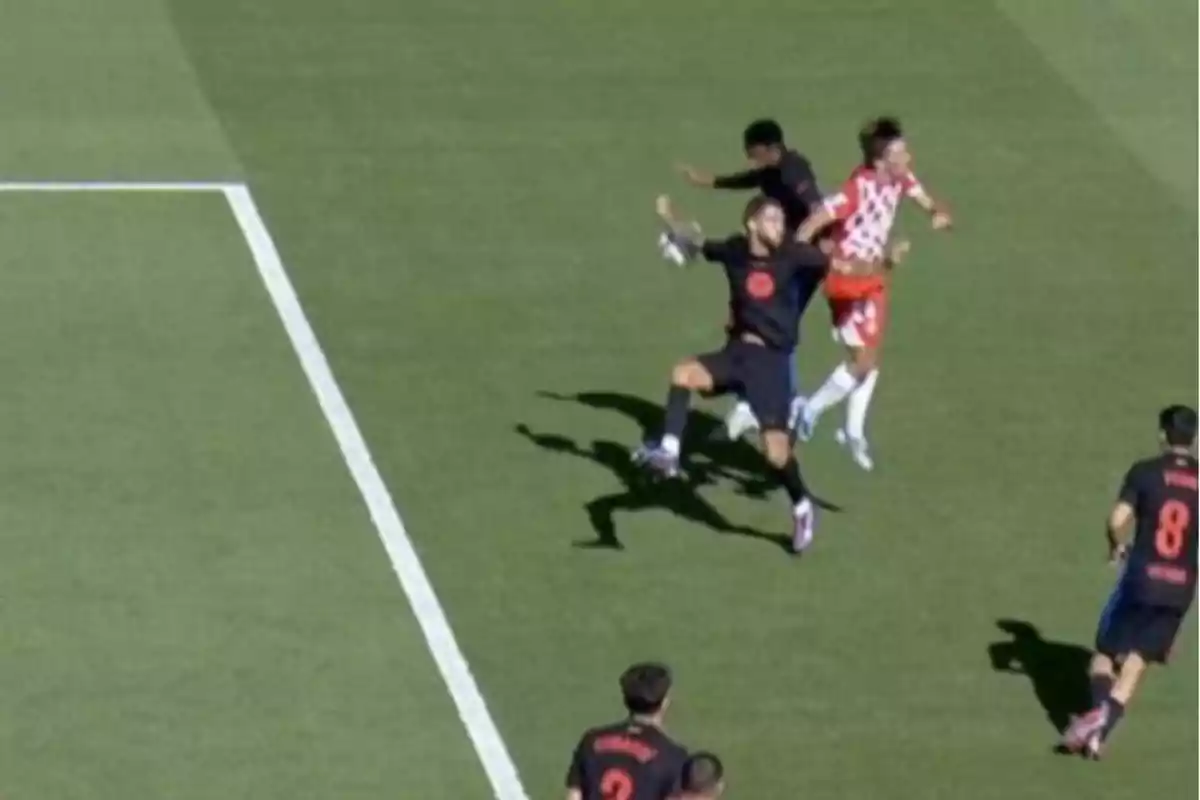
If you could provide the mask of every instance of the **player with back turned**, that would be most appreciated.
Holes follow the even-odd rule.
[[[620,687],[628,717],[620,722],[588,730],[577,745],[567,775],[567,800],[668,800],[678,791],[687,756],[686,750],[663,731],[663,718],[669,704],[672,681],[669,668],[659,663],[639,663],[628,668],[620,677]]]
[[[1121,565],[1121,575],[1102,614],[1089,672],[1093,708],[1073,721],[1063,736],[1062,748],[1096,760],[1136,690],[1148,663],[1165,663],[1182,622],[1194,599],[1197,580],[1197,461],[1195,455],[1197,412],[1190,407],[1175,405],[1160,411],[1159,424],[1162,454],[1134,464],[1127,473],[1107,525],[1110,561]],[[1132,520],[1134,528],[1133,542],[1126,542],[1125,532]]]

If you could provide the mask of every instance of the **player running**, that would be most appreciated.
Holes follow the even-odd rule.
[[[799,320],[797,308],[785,291],[800,270],[825,271],[829,259],[817,248],[787,236],[783,208],[775,201],[759,195],[749,202],[743,216],[744,233],[721,240],[700,240],[694,222],[689,233],[675,218],[668,197],[659,198],[658,213],[672,230],[664,236],[664,253],[680,264],[699,256],[723,266],[730,289],[730,317],[727,342],[722,349],[682,360],[673,367],[663,434],[658,443],[642,445],[633,458],[666,479],[679,475],[680,447],[692,392],[719,394],[738,391],[747,399],[761,424],[761,441],[766,458],[786,489],[793,511],[792,551],[800,553],[811,544],[814,530],[814,508],[792,450],[788,426],[790,398],[790,355],[795,345]]]
[[[784,132],[777,121],[770,119],[759,119],[747,126],[743,133],[744,153],[753,167],[746,171],[716,177],[683,164],[679,169],[692,185],[705,188],[737,190],[756,190],[780,204],[784,212],[788,233],[794,233],[814,209],[821,205],[822,199],[814,172],[808,159],[785,144]],[[743,396],[725,418],[726,434],[732,440],[760,427],[748,402]],[[822,274],[806,271],[798,274],[796,282],[790,287],[801,314],[820,285]],[[799,394],[795,358],[790,359],[792,395]],[[794,397],[790,421],[794,422],[802,406],[802,398]]]
[[[1096,651],[1089,668],[1093,709],[1073,720],[1060,743],[1065,750],[1098,760],[1108,738],[1119,723],[1149,663],[1165,663],[1182,622],[1195,597],[1197,577],[1197,461],[1195,457],[1197,414],[1192,408],[1176,405],[1165,409],[1158,415],[1162,452],[1159,456],[1135,463],[1125,477],[1107,527],[1110,561],[1121,565],[1121,575],[1103,611],[1096,639]],[[1125,533],[1132,520],[1135,528],[1132,543],[1127,543]]]
[[[667,666],[656,663],[639,663],[628,668],[620,677],[620,687],[628,717],[622,721],[588,730],[577,745],[566,778],[566,800],[669,800],[678,788],[687,755],[686,749],[669,737],[663,730],[663,719],[670,702],[671,674]]]
[[[910,198],[931,215],[934,230],[948,229],[952,221],[946,208],[931,198],[911,170],[912,158],[898,121],[884,116],[867,124],[859,134],[863,163],[851,175],[837,194],[831,197],[801,225],[797,235],[801,241],[811,241],[824,227],[838,223],[836,258],[874,262],[882,261],[902,196]],[[796,428],[801,439],[809,440],[822,413],[848,397],[846,419],[836,438],[847,447],[856,464],[866,471],[874,468],[865,434],[866,416],[879,378],[878,355],[886,324],[888,309],[888,269],[866,276],[832,273],[824,284],[833,316],[834,335],[847,349],[847,360],[838,366],[805,405]]]

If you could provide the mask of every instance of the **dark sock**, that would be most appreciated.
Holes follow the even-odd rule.
[[[1097,708],[1101,706],[1108,697],[1114,683],[1114,678],[1110,675],[1098,674],[1092,674],[1090,680],[1091,708]]]
[[[1107,699],[1108,719],[1103,732],[1103,739],[1107,740],[1115,728],[1123,717],[1125,710],[1125,705],[1117,700],[1111,697]]]
[[[798,503],[808,495],[808,491],[801,474],[797,459],[793,455],[779,471],[780,478],[792,504]]]
[[[672,435],[681,440],[686,424],[691,393],[689,389],[672,385],[667,396],[664,435]]]

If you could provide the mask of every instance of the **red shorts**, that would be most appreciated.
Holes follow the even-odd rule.
[[[863,299],[853,300],[830,300],[834,339],[849,347],[858,348],[876,348],[880,346],[886,326],[888,305],[886,292],[879,292]]]

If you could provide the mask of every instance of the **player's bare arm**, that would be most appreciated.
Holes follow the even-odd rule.
[[[1117,564],[1124,560],[1128,549],[1128,536],[1134,516],[1134,507],[1126,501],[1119,501],[1114,507],[1110,514],[1106,528],[1110,563]]]
[[[800,242],[809,243],[813,242],[818,233],[838,219],[828,207],[822,205],[817,207],[798,228],[796,234],[796,240]]]
[[[694,186],[702,188],[714,188],[716,179],[713,174],[696,168],[686,164],[679,164],[676,168],[688,183]]]
[[[565,800],[583,800],[583,796],[581,790],[577,788],[571,788],[566,791]]]
[[[930,215],[932,228],[936,230],[942,230],[950,228],[953,224],[953,220],[948,208],[941,202],[933,198],[923,189],[919,188],[910,195],[914,202]]]

